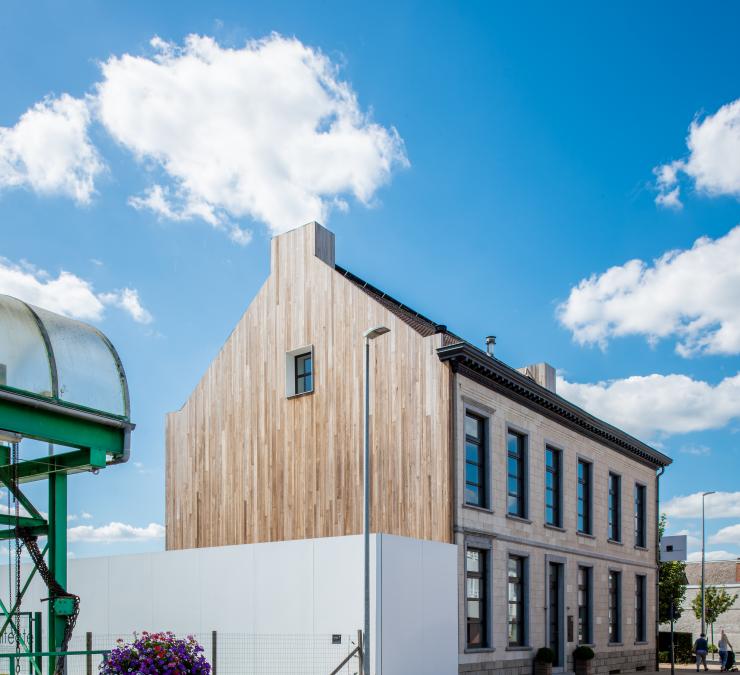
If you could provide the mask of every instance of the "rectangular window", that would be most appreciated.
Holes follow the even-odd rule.
[[[610,643],[617,643],[621,642],[621,573],[616,571],[609,571],[608,582],[608,634]]]
[[[468,548],[466,552],[466,592],[467,614],[467,648],[488,648],[488,634],[487,627],[488,605],[487,561],[488,552],[482,549]]]
[[[592,620],[592,568],[588,567],[578,567],[578,643],[581,644],[592,644],[591,632]]]
[[[634,503],[635,537],[635,545],[641,547],[646,547],[646,489],[645,485],[635,484]]]
[[[592,467],[591,463],[584,460],[578,460],[577,481],[577,528],[580,533],[592,534],[592,519],[591,515],[592,495]]]
[[[646,602],[647,576],[643,575],[636,575],[635,579],[636,583],[635,592],[635,640],[638,642],[646,642],[647,625]]]
[[[309,392],[313,390],[312,381],[312,353],[309,352],[295,356],[295,394],[299,394]]]
[[[546,523],[558,527],[562,527],[561,501],[562,477],[561,472],[562,454],[560,450],[548,446],[545,451],[546,459],[545,488],[545,515]]]
[[[526,439],[524,435],[509,431],[507,441],[507,453],[508,457],[507,470],[507,512],[518,517],[526,518],[525,472],[526,468],[525,454],[526,450]]]
[[[465,418],[465,451],[466,455],[465,478],[465,503],[481,507],[486,507],[487,503],[485,435],[485,423],[484,419],[467,411]]]
[[[510,556],[508,561],[508,646],[526,646],[525,623],[525,559],[520,556]]]
[[[621,476],[610,472],[608,478],[608,538],[613,541],[617,542],[621,542]]]

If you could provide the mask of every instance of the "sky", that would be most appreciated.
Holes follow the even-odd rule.
[[[701,491],[717,491],[707,499],[707,548],[710,559],[740,556],[740,228],[740,82],[736,35],[740,8],[734,3],[461,3],[415,2],[369,3],[22,2],[8,0],[0,5],[0,291],[101,327],[117,347],[127,371],[136,427],[130,464],[70,480],[70,539],[73,556],[106,555],[164,548],[164,414],[181,406],[268,274],[270,237],[315,219],[337,233],[337,262],[480,347],[488,333],[498,336],[497,355],[514,367],[547,360],[558,369],[558,392],[674,458],[660,485],[669,534],[688,534],[692,557],[698,555]]]

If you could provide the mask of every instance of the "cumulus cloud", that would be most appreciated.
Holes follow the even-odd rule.
[[[65,94],[58,98],[48,98],[38,103],[24,113],[13,127],[0,127],[0,187],[28,187],[41,194],[58,194],[70,197],[81,204],[88,204],[94,191],[95,178],[104,170],[104,165],[88,136],[90,113],[86,101]]]
[[[658,167],[654,170],[658,192],[655,203],[672,208],[681,208],[679,178],[682,173],[693,181],[698,191],[712,196],[725,195],[740,197],[740,98],[721,107],[717,112],[702,119],[697,118],[691,123],[687,140],[689,154],[686,159],[677,160]]]
[[[714,551],[709,551],[705,552],[705,560],[710,561],[731,561],[740,558],[737,553],[733,553],[723,550],[718,550]],[[701,551],[690,553],[687,557],[688,562],[701,562]]]
[[[82,525],[74,527],[68,529],[68,538],[71,543],[82,542],[112,543],[123,542],[142,542],[162,539],[165,535],[165,529],[161,524],[151,523],[144,528],[118,522],[112,522],[106,525],[96,527],[88,525]]]
[[[249,217],[266,223],[273,232],[281,232],[313,219],[325,220],[333,206],[346,207],[345,194],[368,206],[379,188],[389,180],[393,168],[409,164],[398,132],[373,122],[361,109],[351,85],[339,79],[338,68],[322,53],[295,40],[274,34],[238,49],[223,48],[213,38],[190,35],[181,46],[154,39],[154,56],[115,55],[102,64],[102,81],[96,86],[96,114],[109,133],[140,160],[160,167],[169,183],[157,183],[129,202],[137,209],[149,209],[161,217],[176,220],[197,218],[227,230],[236,241],[248,241],[248,234],[233,224],[234,219]]]
[[[152,316],[141,304],[137,290],[128,288],[104,293],[96,293],[90,282],[64,270],[60,271],[56,277],[26,262],[15,264],[8,260],[0,257],[0,293],[16,297],[26,302],[75,319],[90,321],[98,321],[103,318],[105,306],[110,305],[121,309],[131,316],[137,323],[148,323],[152,321]]]
[[[705,517],[710,519],[717,518],[740,518],[740,492],[717,492],[705,498]],[[702,492],[700,491],[688,495],[673,497],[661,506],[661,511],[671,518],[701,518]]]
[[[740,417],[740,373],[714,385],[679,374],[638,376],[595,383],[572,383],[559,376],[557,383],[558,392],[565,398],[595,415],[639,437],[649,438],[657,434],[677,434],[721,428],[734,419]]]
[[[723,527],[714,534],[709,537],[710,544],[716,544],[740,546],[740,524],[730,525],[732,526]]]
[[[740,354],[740,225],[721,237],[714,240],[708,237],[699,238],[690,249],[669,251],[650,264],[635,259],[582,280],[571,290],[568,299],[558,307],[557,314],[560,323],[569,330],[578,344],[596,344],[605,348],[610,338],[631,335],[643,335],[653,342],[663,338],[673,337],[677,340],[676,351],[684,357],[701,353],[718,354]]]

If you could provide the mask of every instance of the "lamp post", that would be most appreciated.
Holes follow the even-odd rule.
[[[370,675],[370,556],[369,552],[370,518],[370,461],[369,432],[370,356],[370,341],[387,333],[391,330],[384,326],[379,326],[368,330],[363,335],[365,342],[365,352],[364,375],[365,386],[364,395],[364,433],[363,456],[364,469],[363,492],[363,542],[364,564],[364,616],[362,650],[363,675]]]
[[[706,635],[705,628],[705,497],[716,493],[713,491],[709,491],[702,493],[702,539],[701,562],[701,633]]]

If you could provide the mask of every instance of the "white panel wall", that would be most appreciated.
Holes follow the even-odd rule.
[[[88,631],[99,634],[124,635],[143,630],[171,630],[181,634],[213,631],[268,635],[355,634],[362,625],[362,537],[354,536],[74,560],[69,561],[69,590],[81,596],[81,612],[76,626],[77,637]],[[379,675],[400,675],[419,671],[429,675],[451,675],[457,672],[457,633],[456,546],[383,535],[371,536],[371,626],[377,629],[372,637],[373,669]],[[24,611],[45,609],[41,600],[49,594],[36,577],[24,601]],[[7,597],[7,568],[1,568],[0,596]],[[375,593],[375,567],[380,567],[382,591]]]

